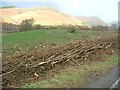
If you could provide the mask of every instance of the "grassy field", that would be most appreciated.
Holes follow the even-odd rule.
[[[3,53],[4,51],[8,51],[8,52],[12,50],[15,45],[16,45],[24,49],[24,48],[29,47],[29,48],[33,48],[42,44],[42,45],[51,43],[58,44],[64,44],[77,40],[93,39],[100,37],[98,36],[104,36],[104,37],[108,35],[108,36],[111,35],[115,35],[113,34],[117,32],[111,31],[109,35],[108,32],[104,31],[100,31],[86,30],[77,30],[73,33],[69,33],[68,30],[64,30],[62,29],[58,30],[54,30],[50,29],[51,30],[44,30],[30,31],[22,32],[7,34],[3,34],[2,39],[2,44],[3,42],[2,48],[3,46]]]
[[[91,40],[95,40],[97,38],[101,38],[99,39],[115,36],[113,35],[117,35],[117,31],[104,31],[86,30],[75,30],[75,32],[73,33],[69,33],[68,30],[62,29],[56,30],[50,29],[48,30],[37,30],[22,32],[13,33],[7,34],[3,34],[2,37],[3,55],[3,57],[6,57],[7,55],[3,53],[5,52],[10,53],[11,49],[12,51],[15,45],[16,45],[20,47],[21,48],[26,49],[27,47],[30,49],[35,49],[33,48],[38,47],[41,45],[48,45],[51,43],[56,44],[56,46],[62,45],[66,45],[67,43],[76,41],[77,40],[83,41],[93,39]],[[51,73],[55,76],[53,77],[49,75],[46,79],[45,79],[38,81],[39,80],[25,84],[21,87],[34,88],[55,88],[74,87],[78,87],[78,86],[86,84],[87,82],[85,75],[89,74],[91,71],[92,69],[92,72],[96,71],[97,73],[101,75],[106,73],[108,70],[118,64],[118,56],[114,54],[113,55],[104,57],[103,58],[107,60],[101,61],[92,61],[91,63],[86,61],[86,64],[82,64],[81,66],[67,66],[63,65],[67,68],[63,68],[62,66],[62,70],[58,73]]]

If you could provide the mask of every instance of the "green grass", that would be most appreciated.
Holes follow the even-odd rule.
[[[109,56],[108,60],[101,62],[93,62],[89,64],[81,66],[81,67],[72,66],[61,71],[63,72],[60,73],[55,75],[55,77],[53,78],[48,79],[37,82],[32,82],[25,84],[27,85],[25,85],[21,87],[28,88],[61,88],[80,87],[80,85],[85,85],[87,82],[87,78],[83,75],[86,75],[90,73],[90,71],[98,71],[96,72],[102,75],[106,73],[107,73],[107,71],[118,64],[118,57],[116,56]]]
[[[13,49],[14,46],[17,45],[22,48],[31,47],[39,46],[41,43],[44,44],[52,43],[59,44],[65,44],[75,40],[79,40],[92,39],[96,38],[101,35],[105,36],[108,35],[108,32],[95,31],[91,30],[77,30],[73,33],[68,33],[67,30],[60,29],[58,30],[50,29],[48,30],[37,30],[22,32],[7,34],[3,34],[2,36],[3,50],[9,50]],[[111,35],[113,34],[112,32]]]
[[[77,30],[73,33],[68,33],[67,30],[60,29],[58,30],[54,30],[51,29],[47,30],[42,30],[22,32],[7,34],[3,34],[2,37],[2,42],[3,50],[5,51],[13,49],[14,46],[17,45],[22,48],[39,46],[41,44],[55,43],[56,44],[64,44],[68,43],[72,41],[79,40],[94,39],[100,36],[104,37],[111,36],[115,34],[116,34],[116,32],[110,31],[102,31],[84,30]],[[84,65],[78,68],[79,67],[73,67],[67,68],[60,73],[55,75],[55,77],[53,78],[48,79],[33,83],[31,82],[23,86],[23,87],[32,88],[48,88],[55,87],[53,88],[64,87],[76,87],[86,83],[86,79],[83,75],[89,73],[90,70],[93,69],[103,74],[109,69],[115,65],[117,64],[117,58],[116,56],[112,56],[109,61],[99,62],[95,62],[86,66],[87,65]]]
[[[66,42],[71,40],[82,39],[84,31],[81,35],[81,33],[73,33],[71,34],[66,31],[68,30],[40,30],[38,31],[29,31],[25,32],[13,33],[8,35],[4,35],[3,38],[3,43],[8,43],[21,44],[19,45],[25,44],[40,43],[48,43],[46,42],[61,43]]]
[[[118,61],[119,63],[120,61],[118,58],[119,57],[114,55],[112,56],[108,56],[108,60],[102,62],[96,63],[98,62],[94,62],[88,67],[91,68],[97,71],[101,74],[106,74],[108,70],[117,65],[118,65]]]

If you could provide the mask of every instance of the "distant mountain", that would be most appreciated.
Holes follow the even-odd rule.
[[[88,17],[81,16],[77,17],[78,19],[86,23],[87,25],[92,26],[107,26],[107,24],[97,17]]]
[[[114,21],[110,23],[110,27],[111,26],[114,28],[118,29],[118,21]],[[120,28],[120,25],[119,26]]]
[[[0,7],[0,8],[4,9],[9,8],[18,8],[15,6],[2,6],[4,7]]]
[[[23,20],[27,19],[31,19],[33,18],[35,22],[34,23],[34,24],[47,25],[72,25],[76,26],[77,25],[81,26],[85,26],[83,21],[80,20],[73,16],[68,15],[50,8],[44,7],[41,7],[37,8],[28,8],[30,9],[22,8],[12,8],[0,9],[2,12],[2,17],[1,15],[2,22],[14,23],[15,24],[20,24]]]

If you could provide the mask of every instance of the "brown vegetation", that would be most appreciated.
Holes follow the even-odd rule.
[[[115,37],[109,37],[111,38],[103,39],[93,40],[81,42],[80,41],[68,44],[64,46],[61,46],[56,48],[52,48],[45,50],[44,51],[40,50],[36,47],[36,51],[35,49],[34,52],[30,52],[26,51],[27,52],[22,51],[18,53],[18,52],[15,53],[9,56],[7,56],[3,57],[3,68],[1,76],[3,77],[3,81],[2,83],[4,87],[14,86],[18,86],[23,83],[33,80],[32,78],[38,78],[37,76],[43,77],[41,76],[46,74],[45,73],[50,70],[54,68],[55,68],[56,65],[60,65],[64,63],[64,64],[72,61],[73,62],[77,64],[75,65],[79,65],[78,66],[82,64],[82,62],[96,60],[100,60],[99,57],[101,53],[101,55],[108,54],[112,54],[116,51],[115,48],[117,48],[117,38]]]

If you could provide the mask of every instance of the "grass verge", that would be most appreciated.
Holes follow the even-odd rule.
[[[87,79],[86,75],[88,75],[90,73],[96,74],[93,72],[97,72],[100,75],[102,75],[106,73],[108,73],[106,72],[110,70],[110,69],[118,64],[118,57],[114,55],[110,56],[107,59],[107,60],[101,62],[97,62],[95,61],[88,64],[88,63],[84,65],[77,67],[79,66],[74,66],[68,67],[60,72],[61,73],[55,74],[55,76],[54,77],[43,80],[42,81],[34,82],[27,83],[27,84],[22,86],[22,88],[70,88],[79,87],[86,84],[87,83]]]

